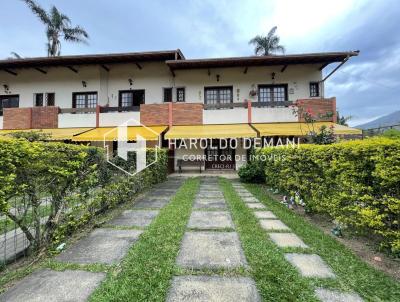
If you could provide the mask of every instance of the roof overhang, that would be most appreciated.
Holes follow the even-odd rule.
[[[98,65],[107,64],[130,63],[157,61],[161,61],[163,62],[169,60],[179,61],[185,58],[180,50],[159,51],[151,52],[136,52],[130,53],[108,54],[84,55],[49,57],[43,57],[1,60],[0,61],[0,70],[20,68],[29,68],[52,67],[64,67],[82,65]]]
[[[321,69],[332,63],[338,62],[342,62],[350,57],[359,55],[359,51],[350,51],[348,52],[338,52],[316,53],[304,54],[282,55],[259,56],[239,57],[222,58],[202,59],[178,60],[169,60],[165,63],[173,70],[186,69],[226,68],[229,67],[240,67],[263,66],[273,66],[280,65],[284,66],[288,65],[311,64],[321,64]]]

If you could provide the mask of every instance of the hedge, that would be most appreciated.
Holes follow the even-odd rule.
[[[326,213],[340,223],[361,232],[377,234],[382,246],[390,249],[392,253],[400,255],[400,140],[396,140],[384,138],[372,138],[372,139],[349,141],[328,145],[303,145],[298,148],[266,148],[259,150],[252,165],[260,165],[265,172],[265,180],[267,185],[282,192],[293,195],[298,191],[304,200],[307,208],[311,211]]]
[[[76,230],[100,213],[132,198],[139,192],[167,178],[167,156],[165,150],[158,150],[158,161],[147,169],[133,176],[129,176],[114,168],[106,162],[103,149],[94,147],[59,143],[30,142],[25,139],[0,139],[0,213],[5,216],[24,232],[30,243],[31,251],[61,243],[67,235]],[[45,223],[40,212],[43,196],[49,197],[50,209],[47,209]],[[152,161],[156,152],[150,148],[147,153],[148,161]],[[18,208],[17,212],[12,208]]]

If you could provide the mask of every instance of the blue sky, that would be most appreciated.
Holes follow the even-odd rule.
[[[172,49],[180,48],[187,58],[216,57],[252,55],[252,47],[247,43],[254,35],[266,33],[272,26],[277,25],[282,44],[286,46],[287,53],[360,50],[360,56],[351,60],[328,80],[326,88],[326,96],[336,96],[340,113],[354,116],[351,124],[355,125],[400,109],[400,36],[399,32],[400,4],[395,0],[370,1],[348,0],[325,1],[317,0],[298,1],[282,0],[270,1],[260,0],[252,1],[214,0],[190,1],[172,0],[168,1],[102,0],[36,0],[47,9],[53,4],[70,17],[73,23],[83,26],[90,33],[90,43],[86,45],[63,44],[62,55]],[[23,56],[42,56],[46,54],[44,28],[21,0],[1,0],[0,21],[0,58],[7,58],[13,50]]]

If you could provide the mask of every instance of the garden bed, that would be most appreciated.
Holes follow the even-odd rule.
[[[373,267],[382,271],[395,278],[400,281],[400,261],[385,253],[378,251],[379,243],[373,235],[368,237],[355,234],[349,230],[347,231],[343,231],[343,236],[341,237],[332,236],[331,231],[335,226],[331,218],[327,215],[315,213],[316,214],[307,214],[303,207],[296,207],[292,210],[320,229],[326,234],[332,237],[350,249],[358,256]],[[266,186],[264,190],[274,201],[279,202],[283,199],[283,195],[275,194],[271,193]],[[380,259],[376,259],[377,256]]]

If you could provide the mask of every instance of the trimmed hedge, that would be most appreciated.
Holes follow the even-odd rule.
[[[103,149],[93,147],[60,143],[29,142],[25,139],[0,139],[0,213],[16,224],[24,232],[31,244],[31,249],[36,250],[50,244],[57,245],[69,234],[74,231],[100,213],[134,197],[135,194],[167,178],[167,155],[165,150],[158,150],[158,161],[147,169],[133,176],[129,176],[110,165],[106,162]],[[43,216],[40,212],[43,196],[49,197],[49,213],[44,224]],[[149,163],[155,157],[154,149],[148,149],[147,155]],[[26,220],[27,212],[32,219]],[[14,210],[16,206],[18,210],[16,215]]]
[[[375,138],[371,139],[342,142],[330,145],[303,145],[298,148],[265,148],[258,151],[258,164],[264,166],[266,184],[273,188],[293,195],[299,192],[309,210],[328,214],[338,222],[363,232],[377,234],[383,247],[388,248],[395,254],[400,254],[400,140],[394,140],[382,138]]]

